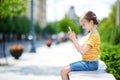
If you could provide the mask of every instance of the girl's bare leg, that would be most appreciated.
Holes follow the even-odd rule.
[[[69,77],[69,75],[68,75],[70,71],[71,71],[70,66],[66,66],[62,68],[61,72],[61,76],[62,80],[70,80]]]

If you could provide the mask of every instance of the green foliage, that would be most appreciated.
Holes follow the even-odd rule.
[[[34,27],[35,27],[35,33],[37,34],[41,34],[41,28],[39,24],[37,23],[39,22],[37,22]]]
[[[112,8],[112,12],[110,13],[108,18],[104,18],[100,23],[99,27],[99,31],[101,39],[102,44],[101,46],[101,50],[100,59],[104,61],[107,66],[107,67],[106,71],[111,73],[115,76],[116,80],[120,80],[120,63],[119,65],[120,61],[120,26],[116,26],[115,24],[116,20],[116,15],[115,17],[116,13],[116,5],[113,5]]]
[[[120,61],[120,44],[117,45],[113,45],[115,46],[105,43],[104,42],[101,46],[101,52],[100,59],[104,61],[107,66],[107,67],[106,71],[112,73],[114,75],[117,80],[120,80],[120,74],[119,76],[120,72],[120,63],[119,65]]]
[[[112,27],[100,28],[99,30],[101,38],[101,41],[104,42],[115,45],[120,43],[120,30],[119,26],[117,27]]]
[[[28,34],[29,32],[29,19],[27,17],[23,16],[19,17],[14,17],[11,19],[12,23],[12,25],[8,25],[8,30],[10,27],[10,26],[14,29],[10,32],[12,33],[23,34]]]
[[[50,34],[55,34],[55,32],[54,23],[48,23],[46,27],[43,29],[43,33],[46,33],[52,35]]]
[[[99,27],[103,29],[106,28],[111,27],[115,27],[116,25],[115,26],[116,20],[116,15],[115,17],[116,13],[116,5],[113,5],[111,9],[112,9],[110,15],[109,13],[109,17],[107,18],[105,18],[100,22]]]
[[[15,16],[19,15],[24,12],[26,11],[26,7],[28,0],[0,0],[0,12],[1,10],[0,15],[1,18],[9,16]]]
[[[115,17],[116,13],[116,4],[112,6],[112,12],[109,14],[108,23],[112,23],[110,25],[113,27],[115,27],[116,23],[116,15]]]
[[[30,25],[29,20],[27,17],[23,16],[21,17],[14,17],[12,20],[13,23],[11,23],[15,25],[12,26],[14,30],[13,29],[12,33],[23,34],[28,34],[30,30],[29,25],[30,27],[29,23]],[[11,26],[10,24],[8,27],[9,30],[9,26]]]
[[[0,29],[0,33],[3,33],[8,34],[13,32],[15,24],[14,23],[13,19],[9,17],[5,17],[7,18],[0,19],[0,25],[1,25]]]
[[[29,34],[30,30],[30,20],[25,16],[21,16],[17,17],[12,17],[2,18],[0,21],[0,25],[1,25],[0,29],[0,33],[7,34],[12,34],[10,33],[17,34]],[[41,32],[41,29],[38,23],[37,23],[33,26],[35,27],[34,30],[35,28],[35,33],[38,34],[42,33]]]
[[[80,33],[80,26],[77,26],[72,20],[67,17],[65,17],[65,18],[59,21],[58,24],[58,32],[68,32],[69,31],[68,27],[70,26],[73,31],[78,34]]]
[[[104,18],[103,21],[102,19],[98,26],[100,27],[98,28],[104,30],[104,28],[110,27],[109,23],[110,24],[108,21],[108,18]]]
[[[116,5],[114,4],[111,9],[112,9],[111,13],[110,13],[108,18],[104,18],[100,23],[99,26],[99,30],[101,37],[101,41],[103,42],[107,42],[111,44],[115,44],[113,45],[118,44],[120,43],[120,27],[119,29],[120,26],[116,26],[115,24],[116,18],[115,14],[116,16]]]
[[[1,25],[0,29],[0,33],[4,34],[8,34],[12,33],[15,34],[13,33],[20,34],[29,34],[30,28],[29,29],[30,24],[29,26],[30,23],[28,22],[30,22],[28,18],[24,16],[19,16],[21,17],[12,17],[2,18],[2,20],[0,20],[0,25]]]
[[[23,34],[28,34],[30,31],[30,21],[26,16],[22,16],[18,18],[17,19],[16,24],[17,22],[16,27],[18,24],[20,29],[21,27],[21,30],[19,32]]]

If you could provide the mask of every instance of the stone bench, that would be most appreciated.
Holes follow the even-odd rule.
[[[70,78],[70,80],[116,80],[112,74],[108,73],[106,71],[105,72],[106,66],[103,61],[99,61],[99,69],[95,71],[78,71],[72,72],[69,74]]]

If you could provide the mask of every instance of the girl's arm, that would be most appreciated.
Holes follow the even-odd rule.
[[[78,52],[80,52],[82,55],[88,51],[91,47],[92,46],[86,45],[80,45],[77,40],[76,37],[75,33],[71,31],[67,33],[69,34],[68,35],[69,37],[72,41],[74,45]]]
[[[86,45],[79,45],[78,41],[76,40],[74,41],[73,42],[73,43],[78,52],[80,52],[82,55],[88,51],[91,47],[92,46]]]

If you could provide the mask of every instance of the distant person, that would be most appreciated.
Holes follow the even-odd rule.
[[[98,56],[100,52],[100,37],[98,32],[96,28],[98,24],[97,18],[96,14],[91,11],[86,12],[82,17],[81,15],[80,22],[80,23],[86,31],[89,31],[89,34],[88,34],[86,39],[84,43],[81,45],[79,44],[77,40],[76,35],[73,31],[69,31],[68,34],[69,39],[71,40],[75,47],[82,56],[82,60],[80,61],[75,62],[68,65],[62,68],[61,72],[61,76],[62,80],[70,80],[69,77],[69,72],[74,71],[93,71],[98,69],[99,64],[98,60],[99,58]]]

